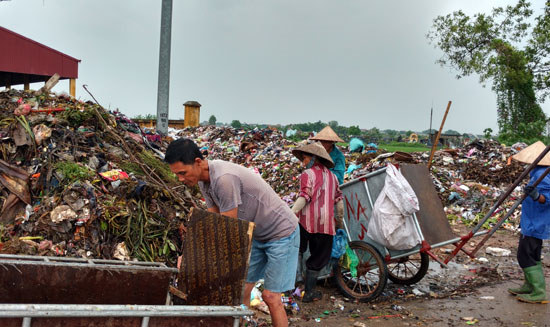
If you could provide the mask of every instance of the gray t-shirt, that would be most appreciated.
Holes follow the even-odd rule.
[[[296,230],[298,219],[287,205],[277,194],[259,175],[248,169],[236,164],[219,160],[208,160],[210,183],[199,182],[200,189],[205,199],[208,208],[216,206],[222,213],[238,207],[238,218],[255,223],[254,239],[265,242],[286,237]]]

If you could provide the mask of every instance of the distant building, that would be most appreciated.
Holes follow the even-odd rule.
[[[30,83],[41,82],[46,82],[56,73],[60,76],[60,80],[70,79],[69,92],[71,96],[75,97],[76,89],[76,80],[78,77],[78,66],[80,60],[72,57],[0,26],[0,43],[2,46],[0,53],[0,86],[9,89],[13,86],[18,85],[24,85],[24,89],[28,91]]]

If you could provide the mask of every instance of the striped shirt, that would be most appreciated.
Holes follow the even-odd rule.
[[[305,230],[311,233],[317,233],[335,235],[335,228],[334,209],[335,203],[339,202],[342,198],[342,194],[336,177],[330,170],[320,163],[315,163],[312,168],[305,170],[300,176],[300,196],[306,198],[306,204],[302,210],[298,213],[299,222]]]

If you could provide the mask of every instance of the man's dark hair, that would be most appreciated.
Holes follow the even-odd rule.
[[[172,141],[167,148],[164,160],[167,164],[172,164],[177,162],[181,162],[187,165],[195,163],[195,158],[199,158],[203,161],[203,157],[200,151],[198,146],[190,139],[177,139],[179,140]]]

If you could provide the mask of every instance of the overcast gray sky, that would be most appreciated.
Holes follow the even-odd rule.
[[[456,80],[454,72],[434,63],[442,53],[429,44],[425,36],[435,17],[461,9],[470,15],[480,12],[489,12],[492,7],[512,4],[517,1],[441,0],[398,1],[336,0],[173,0],[170,99],[170,119],[184,118],[183,103],[189,100],[201,102],[201,120],[206,120],[214,114],[220,122],[230,122],[235,119],[250,123],[281,124],[336,120],[341,125],[358,125],[362,128],[372,128],[422,131],[429,127],[430,107],[434,109],[433,128],[438,129],[448,101],[453,101],[444,129],[478,133],[489,127],[496,131],[496,98],[489,86],[483,89],[476,76]],[[77,85],[77,98],[90,99],[81,86],[86,84],[101,104],[112,109],[118,108],[128,116],[156,114],[161,1],[146,0],[12,0],[0,2],[0,25],[81,60]],[[540,13],[545,0],[532,1],[533,9]],[[68,91],[68,81],[62,81],[53,91]],[[550,107],[548,103],[542,105],[546,115],[550,114]]]

